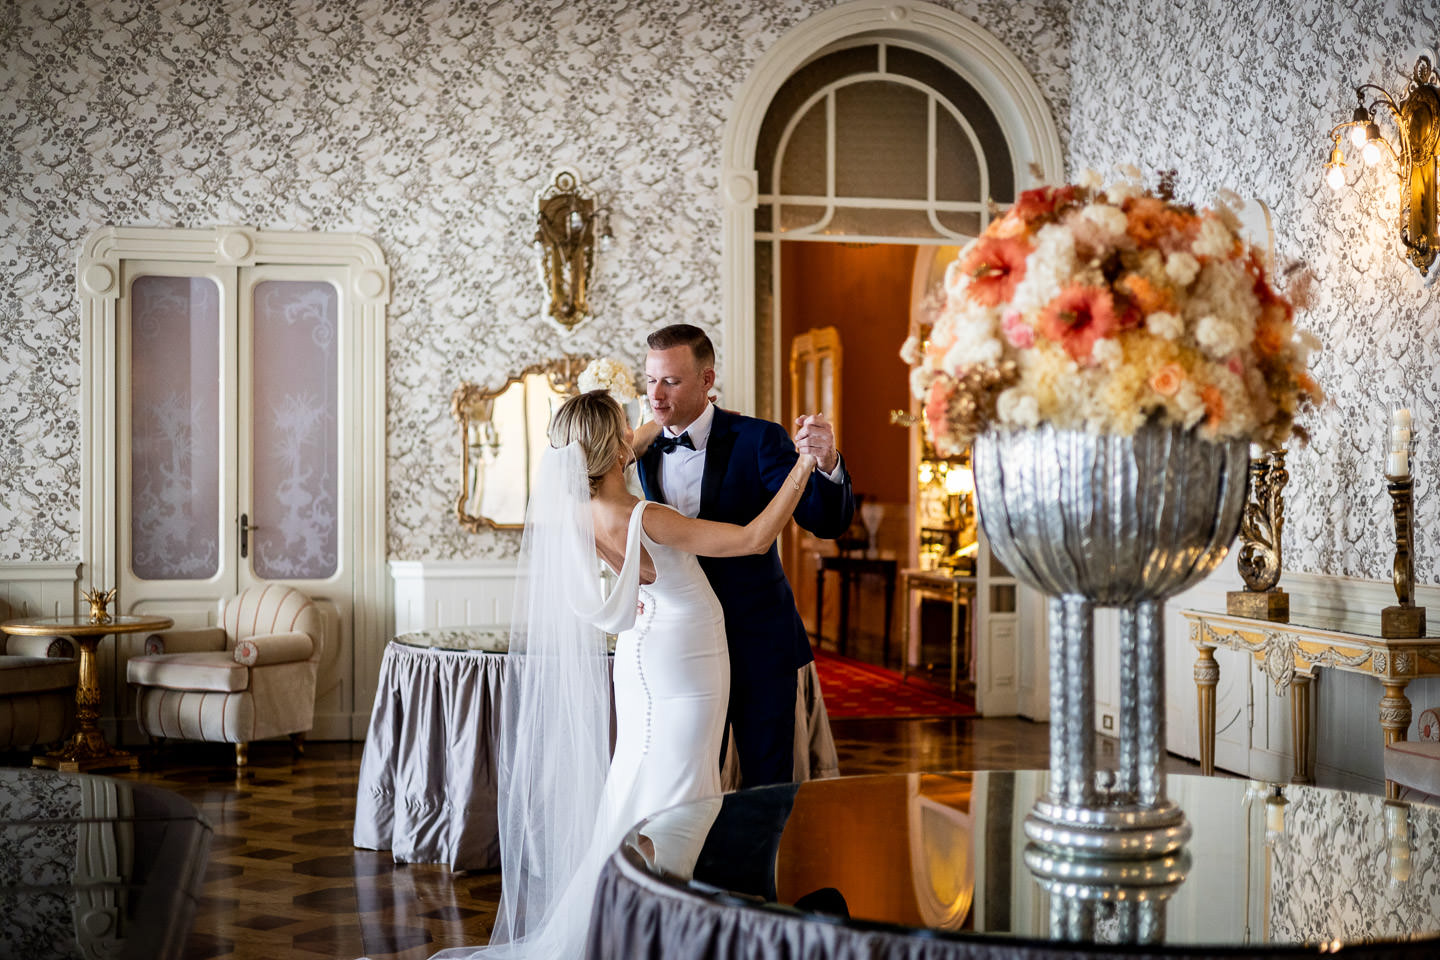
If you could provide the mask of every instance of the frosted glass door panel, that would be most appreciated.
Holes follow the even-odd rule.
[[[131,288],[130,415],[131,506],[130,513],[131,565],[134,575],[144,580],[205,580],[219,571],[220,482],[219,477],[220,290],[212,279],[153,275],[137,277]]]
[[[265,280],[253,287],[252,516],[253,571],[263,579],[325,579],[337,570],[338,490],[338,292],[329,282]]]

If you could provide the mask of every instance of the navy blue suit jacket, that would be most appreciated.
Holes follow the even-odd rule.
[[[700,558],[700,562],[723,608],[732,667],[732,699],[766,698],[769,686],[793,699],[795,671],[813,659],[807,633],[801,620],[775,544],[764,554],[725,558]],[[798,456],[791,438],[779,424],[715,408],[702,477],[699,518],[745,525],[760,514],[792,470]],[[854,501],[850,477],[845,471],[842,482],[834,482],[815,472],[793,514],[800,526],[819,537],[833,539],[844,533],[853,519]],[[653,445],[637,465],[646,498],[664,503],[659,477],[663,454]]]

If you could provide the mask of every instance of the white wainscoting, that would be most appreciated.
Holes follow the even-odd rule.
[[[9,610],[6,616],[10,618],[68,615],[75,612],[79,597],[79,575],[80,565],[78,561],[59,562],[0,562],[0,602],[8,604]]]
[[[1278,694],[1248,654],[1223,648],[1214,650],[1221,677],[1216,696],[1216,767],[1259,779],[1287,782],[1292,775],[1290,700]],[[1382,686],[1371,677],[1322,668],[1317,671],[1312,697],[1317,782],[1324,786],[1376,790],[1383,786],[1383,735],[1377,718]],[[1198,709],[1193,670],[1196,654],[1180,611],[1187,608],[1224,612],[1227,592],[1244,587],[1231,560],[1200,584],[1166,604],[1165,620],[1167,741],[1170,752],[1193,759],[1199,758]],[[1293,614],[1368,611],[1378,620],[1379,609],[1396,601],[1391,583],[1285,572],[1281,585],[1289,594]],[[1096,618],[1096,729],[1109,734],[1118,708],[1117,614],[1102,610]],[[1413,681],[1406,690],[1416,718],[1427,707],[1440,706],[1440,680]],[[1430,608],[1432,617],[1440,617],[1440,586],[1417,587],[1417,603]]]
[[[395,633],[438,627],[471,626],[487,627],[508,625],[510,619],[517,568],[513,561],[500,563],[471,561],[391,561],[389,565],[394,584]]]

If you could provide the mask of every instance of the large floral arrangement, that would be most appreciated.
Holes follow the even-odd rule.
[[[1080,184],[1029,190],[951,263],[945,278],[945,304],[925,344],[911,337],[900,354],[913,369],[911,389],[924,403],[928,430],[941,455],[956,454],[986,427],[1027,428],[1045,422],[1060,428],[1128,435],[1152,417],[1199,430],[1208,438],[1244,438],[1279,445],[1294,431],[1296,413],[1322,396],[1306,367],[1317,340],[1294,327],[1294,304],[1273,287],[1259,252],[1240,239],[1238,219],[1228,203],[1198,211],[1129,182],[1101,190],[1098,176],[1087,174]]]
[[[627,367],[618,361],[607,357],[593,359],[577,377],[577,387],[580,392],[589,392],[595,390],[605,390],[621,403],[638,398],[634,376]]]

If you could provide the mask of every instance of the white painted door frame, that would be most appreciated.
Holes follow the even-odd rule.
[[[999,39],[972,21],[949,10],[917,0],[856,0],[804,20],[784,35],[758,61],[738,93],[725,127],[722,145],[722,340],[724,392],[727,404],[749,415],[756,411],[755,212],[759,196],[756,153],[761,126],[778,90],[799,68],[834,45],[858,39],[891,40],[920,47],[944,63],[976,89],[996,117],[1011,151],[1016,192],[1064,178],[1064,161],[1058,130],[1040,88],[1021,62]],[[1047,630],[1040,603],[1032,591],[1020,589],[1019,625],[1024,651],[1017,676],[1009,676],[1006,693],[990,689],[985,657],[977,661],[977,686],[986,689],[994,712],[1021,712],[1038,719],[1047,718],[1045,671]],[[1014,620],[1006,618],[1000,627],[1015,630]]]
[[[391,617],[385,545],[385,317],[391,278],[381,250],[372,240],[359,234],[265,231],[236,225],[203,229],[105,227],[89,235],[79,255],[77,267],[81,321],[80,454],[82,583],[109,586],[119,582],[117,475],[119,408],[118,302],[123,290],[122,262],[133,260],[185,262],[239,268],[266,264],[321,265],[342,270],[346,309],[340,321],[354,325],[357,342],[350,358],[355,386],[340,402],[351,405],[356,426],[342,441],[342,468],[355,476],[353,615],[350,645],[339,664],[344,691],[339,703],[329,711],[316,714],[315,739],[363,739]],[[100,668],[109,713],[125,699],[112,644],[102,644]]]

